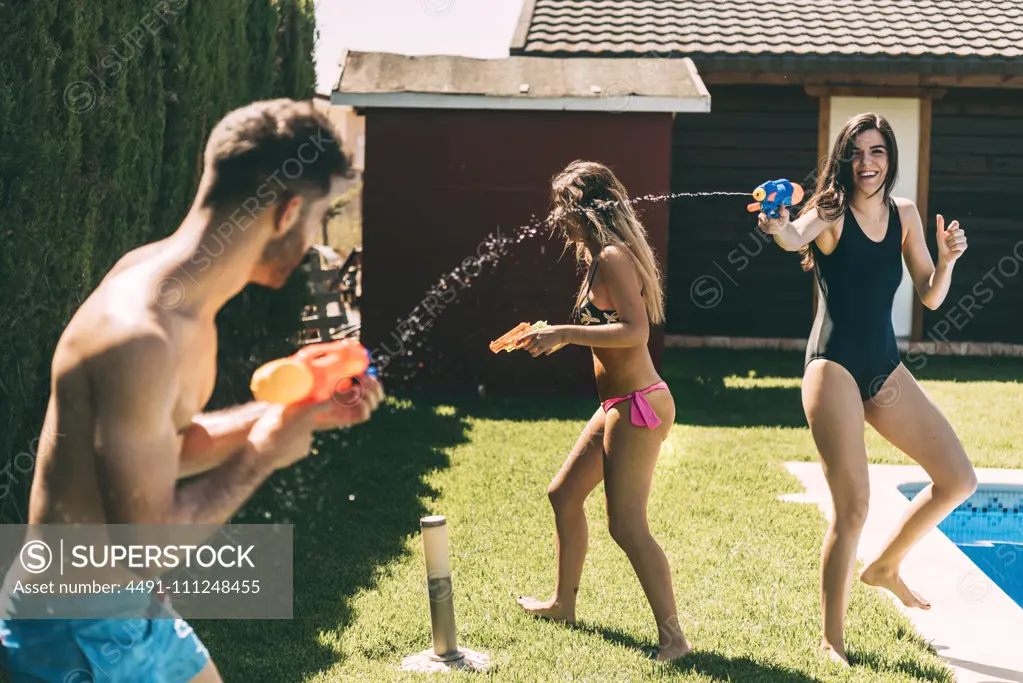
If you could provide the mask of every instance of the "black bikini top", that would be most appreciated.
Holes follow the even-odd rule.
[[[595,261],[587,285],[585,299],[584,303],[580,307],[579,323],[583,325],[604,324],[608,324],[620,322],[617,311],[613,310],[606,310],[598,308],[589,297],[593,279],[596,273],[597,264]]]

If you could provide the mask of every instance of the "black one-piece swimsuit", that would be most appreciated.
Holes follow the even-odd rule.
[[[884,238],[879,242],[872,241],[862,230],[851,211],[845,211],[844,226],[837,245],[830,255],[823,254],[815,243],[811,242],[815,276],[818,286],[816,315],[806,350],[804,368],[814,359],[823,358],[839,363],[854,377],[864,402],[877,395],[885,381],[900,363],[900,359],[892,319],[893,299],[903,277],[902,254],[902,227],[895,201],[889,200],[889,220]]]

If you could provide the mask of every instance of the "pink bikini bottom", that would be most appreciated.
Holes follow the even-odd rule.
[[[642,427],[655,428],[661,424],[661,420],[656,414],[645,397],[645,394],[658,389],[668,389],[667,384],[662,381],[644,389],[633,392],[625,396],[606,400],[602,404],[605,413],[614,405],[620,402],[632,399],[631,414],[631,421],[633,425]]]

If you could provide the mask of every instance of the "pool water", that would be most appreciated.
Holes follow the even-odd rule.
[[[998,585],[1015,603],[1023,607],[1023,486],[1014,485],[980,484],[974,494],[937,526],[993,583]],[[981,601],[991,590],[980,576],[972,577],[960,577],[960,593],[967,601]],[[911,500],[928,484],[914,483],[900,486],[899,491]]]

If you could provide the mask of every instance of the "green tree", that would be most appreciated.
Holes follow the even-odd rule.
[[[121,0],[33,0],[29,2],[0,2],[0,295],[0,467],[11,466],[0,474],[0,522],[23,522],[31,474],[13,467],[16,455],[31,450],[40,432],[49,390],[50,362],[58,337],[76,309],[115,262],[128,250],[172,233],[187,212],[200,178],[203,146],[212,127],[226,112],[252,101],[281,96],[311,98],[316,76],[312,53],[315,23],[311,0],[179,0],[150,4]],[[298,328],[306,290],[298,277],[280,292],[248,287],[220,315],[220,370],[214,405],[247,400],[249,375],[259,363],[292,350],[287,340]]]

